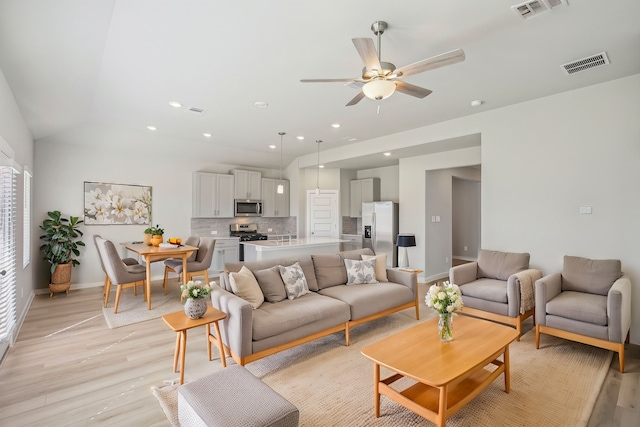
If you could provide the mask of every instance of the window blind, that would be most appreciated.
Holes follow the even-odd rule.
[[[23,269],[27,267],[30,263],[31,243],[31,186],[31,173],[24,168],[24,177],[23,204]]]
[[[6,350],[7,346],[13,344],[16,319],[16,203],[16,180],[17,172],[13,167],[0,165],[0,343],[2,350],[0,354]]]

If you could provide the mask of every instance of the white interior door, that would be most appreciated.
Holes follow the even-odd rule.
[[[338,191],[333,190],[323,191],[317,196],[313,190],[307,191],[307,237],[328,237],[339,238],[338,219]]]

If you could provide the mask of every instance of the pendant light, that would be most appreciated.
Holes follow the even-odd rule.
[[[279,194],[283,194],[284,192],[284,187],[282,181],[282,162],[283,142],[283,136],[287,133],[283,132],[279,132],[280,138],[280,177],[279,182],[277,188],[277,193]]]
[[[320,194],[319,181],[320,161],[320,145],[322,142],[322,140],[316,140],[317,146],[317,186],[315,192],[316,196]]]

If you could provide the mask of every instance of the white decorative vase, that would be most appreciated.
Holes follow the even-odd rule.
[[[197,319],[202,317],[206,313],[207,309],[207,304],[206,299],[202,298],[188,298],[185,303],[184,308],[185,314],[191,319]]]

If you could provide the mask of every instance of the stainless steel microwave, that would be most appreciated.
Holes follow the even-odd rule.
[[[234,215],[237,217],[254,217],[263,215],[263,201],[257,200],[235,199],[235,206]]]

